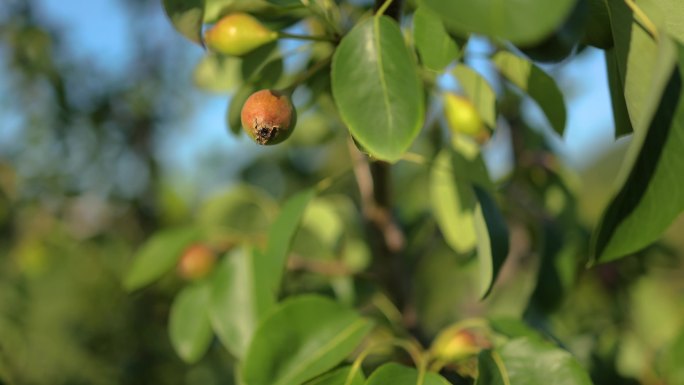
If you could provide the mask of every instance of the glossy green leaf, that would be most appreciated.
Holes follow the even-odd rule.
[[[387,363],[376,369],[368,379],[365,385],[449,385],[450,383],[440,375],[430,372],[425,373],[422,377],[417,369],[394,363]]]
[[[256,89],[251,83],[245,83],[231,96],[227,113],[227,123],[229,128],[232,133],[237,135],[242,131],[241,116],[242,107],[247,99]]]
[[[209,311],[212,327],[223,344],[238,360],[243,358],[258,324],[275,304],[275,296],[269,289],[265,281],[267,265],[271,262],[264,257],[259,251],[239,248],[225,256],[213,275]]]
[[[479,375],[476,381],[476,385],[546,385],[550,384],[565,385],[592,385],[588,374],[571,354],[552,345],[540,339],[523,337],[511,340],[498,348],[480,353],[478,361]]]
[[[441,71],[448,65],[458,57],[459,49],[456,43],[449,35],[446,30],[440,17],[431,10],[423,6],[419,6],[415,12],[413,18],[414,29],[413,30],[414,42],[419,53],[423,64],[429,69],[436,71]]]
[[[204,14],[204,0],[163,0],[164,9],[176,30],[190,40],[198,44],[202,45],[202,40],[201,31]]]
[[[352,372],[352,366],[345,366],[338,369],[334,370],[306,383],[306,385],[363,385],[365,382],[365,378],[360,368],[358,368]]]
[[[678,53],[680,64],[679,68],[667,60],[661,60],[651,86],[651,92],[642,110],[651,116],[644,116],[641,127],[635,127],[635,134],[617,179],[617,192],[603,213],[600,223],[593,236],[593,262],[606,262],[637,251],[658,239],[674,220],[684,209],[684,194],[678,193],[684,190],[684,158],[681,153],[684,146],[684,99],[682,95],[682,72],[684,72],[684,48],[663,42],[661,49],[665,51],[671,50]],[[666,58],[672,56],[664,51],[659,57]],[[667,84],[661,94],[661,84]]]
[[[319,375],[332,368],[346,358],[359,344],[372,327],[372,322],[361,317],[354,311],[330,299],[318,296],[308,295],[287,299],[259,325],[248,351],[242,369],[243,379],[246,385],[298,385]]]
[[[469,0],[422,0],[422,4],[430,8],[441,16],[447,26],[462,35],[473,33],[482,34],[497,38],[508,40],[516,44],[531,44],[539,42],[560,27],[569,15],[575,4],[575,0],[558,0],[554,1],[542,0],[520,0],[516,1],[484,0],[473,1]]]
[[[486,125],[492,130],[496,127],[497,112],[496,109],[496,94],[485,78],[473,69],[463,64],[457,64],[452,72],[459,84],[465,94],[475,107],[478,113]]]
[[[444,150],[436,157],[430,172],[430,202],[434,216],[447,244],[456,251],[460,253],[466,253],[474,249],[477,243],[474,214],[478,202],[470,183],[466,179],[454,177],[452,165],[452,157],[449,151]]]
[[[202,282],[185,287],[175,298],[170,311],[169,332],[172,345],[180,357],[187,363],[195,363],[205,354],[209,347],[213,336],[208,314],[208,306],[211,287],[207,282]]]
[[[508,254],[509,245],[508,232],[505,220],[489,193],[477,186],[473,187],[479,203],[475,210],[475,227],[478,240],[477,247],[477,257],[479,262],[480,278],[480,294],[482,298],[486,297],[489,293],[505,261]]]
[[[308,204],[314,197],[317,192],[313,189],[309,189],[298,193],[289,198],[283,206],[278,216],[270,228],[266,251],[264,253],[266,259],[269,263],[265,266],[266,282],[266,286],[274,293],[278,293],[280,286],[287,259],[288,252],[293,238],[299,226],[300,221]]]
[[[554,79],[530,61],[506,51],[502,51],[495,55],[493,61],[500,73],[509,81],[531,97],[542,109],[552,127],[559,135],[563,134],[566,123],[566,111],[564,98]]]
[[[191,226],[159,231],[146,241],[139,249],[134,257],[133,263],[126,275],[124,281],[124,286],[126,290],[131,291],[138,289],[149,284],[158,279],[165,273],[174,268],[184,249],[201,237],[202,233],[198,228]]]
[[[397,161],[409,147],[418,134],[423,123],[425,106],[422,86],[413,57],[406,46],[400,29],[396,22],[385,16],[368,18],[360,22],[343,38],[334,55],[332,66],[332,88],[335,102],[343,120],[356,140],[373,156],[383,160]]]

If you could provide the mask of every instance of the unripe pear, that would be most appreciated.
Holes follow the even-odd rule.
[[[291,101],[289,94],[278,90],[264,89],[253,93],[246,101],[243,106],[241,113],[241,122],[243,127],[249,136],[257,143],[263,145],[270,145],[279,143],[288,138],[293,131],[296,123],[296,111]]]
[[[463,97],[452,93],[447,93],[444,97],[444,110],[449,128],[455,134],[465,134],[473,137],[479,141],[483,141],[487,139],[489,134],[478,112],[475,107],[470,101]]]
[[[476,355],[484,348],[489,346],[489,342],[484,340],[474,332],[469,330],[457,328],[447,328],[436,338],[431,349],[433,355],[442,360],[452,362],[457,361],[470,356]]]
[[[216,254],[212,249],[205,245],[201,244],[195,244],[190,246],[185,250],[178,263],[177,270],[180,277],[187,280],[198,280],[208,275],[213,269],[217,259]]]
[[[210,29],[205,33],[205,42],[208,48],[213,51],[221,54],[235,56],[241,56],[246,54],[261,46],[276,40],[278,37],[278,33],[269,29],[259,22],[257,19],[246,13],[236,12],[227,15],[221,19]]]

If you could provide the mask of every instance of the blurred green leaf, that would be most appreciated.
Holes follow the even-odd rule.
[[[240,59],[232,57],[221,56],[213,53],[208,53],[202,57],[200,61],[196,66],[193,75],[193,79],[196,86],[207,91],[219,93],[228,92],[234,90],[242,81],[240,74]]]
[[[242,58],[242,63],[241,68],[242,78],[245,82],[249,82],[260,88],[272,88],[281,77],[283,70],[283,59],[277,41],[262,46],[249,53]]]
[[[201,28],[204,15],[204,0],[163,0],[164,9],[167,15],[178,32],[190,40],[202,46]]]
[[[197,227],[191,226],[186,227],[163,230],[156,233],[143,244],[137,252],[134,257],[133,263],[129,270],[126,274],[124,280],[124,286],[126,290],[133,291],[149,284],[158,279],[175,266],[184,249],[194,242],[201,238],[202,232]]]
[[[413,57],[406,46],[400,29],[396,22],[385,16],[368,18],[360,22],[343,38],[334,55],[332,66],[332,88],[335,102],[343,120],[356,140],[373,156],[383,160],[397,161],[409,147],[419,132],[424,118],[424,98],[421,84]]]
[[[300,192],[294,195],[287,200],[283,206],[278,216],[270,228],[266,251],[264,253],[265,257],[268,262],[266,266],[266,286],[273,294],[278,293],[280,286],[287,259],[288,252],[293,238],[299,226],[300,221],[308,204],[312,200],[316,193],[315,189],[309,189]]]
[[[452,164],[452,154],[447,150],[442,150],[435,159],[430,172],[430,201],[433,213],[447,244],[459,253],[466,253],[474,249],[477,243],[477,236],[475,230],[474,210],[477,204],[477,199],[471,185],[468,180],[454,175]]]
[[[247,99],[250,95],[256,91],[256,87],[249,83],[243,83],[238,90],[231,96],[227,113],[227,121],[230,132],[238,136],[242,130],[241,115],[242,108]]]
[[[394,363],[387,363],[375,370],[367,380],[366,385],[447,385],[451,384],[446,379],[435,373],[430,372],[424,373],[423,378],[417,369]]]
[[[575,4],[575,0],[558,0],[554,1],[540,0],[520,0],[516,2],[492,0],[453,0],[449,1],[439,0],[422,0],[421,4],[425,5],[441,16],[447,26],[462,35],[473,33],[482,34],[497,38],[508,40],[516,44],[531,44],[539,42],[553,33],[566,20]]]
[[[455,41],[450,37],[445,28],[441,19],[430,9],[420,5],[415,12],[413,18],[414,28],[413,30],[414,42],[424,65],[428,68],[435,71],[441,71],[450,63],[456,59],[459,53],[459,49]]]
[[[672,340],[665,350],[661,358],[657,363],[662,373],[668,384],[684,384],[684,367],[681,362],[684,362],[684,327],[678,337]]]
[[[352,366],[345,366],[332,371],[306,383],[306,385],[363,385],[365,382],[365,378],[360,368],[356,369],[350,382],[349,377],[352,373]]]
[[[534,338],[521,337],[512,340],[493,350],[483,351],[479,356],[479,375],[476,381],[476,385],[544,385],[551,384],[574,385],[592,385],[591,380],[586,372],[571,354],[539,339]]]
[[[637,251],[658,239],[674,220],[684,209],[684,195],[672,192],[684,190],[684,164],[681,154],[684,144],[684,100],[682,96],[681,71],[684,71],[684,48],[662,40],[660,59],[657,75],[652,80],[651,92],[642,110],[644,120],[639,127],[635,127],[636,132],[617,178],[617,191],[604,212],[599,225],[593,234],[592,253],[594,262],[607,262]],[[681,67],[677,68],[669,58],[677,54],[678,49]],[[661,84],[667,84],[662,92]]]
[[[629,134],[633,132],[632,124],[630,120],[629,112],[625,100],[625,91],[623,85],[623,80],[620,76],[615,49],[611,49],[605,50],[604,54],[606,63],[607,74],[609,82],[609,88],[615,128],[615,136],[617,137]]]
[[[496,127],[497,112],[496,109],[496,94],[485,78],[470,67],[462,64],[457,64],[452,71],[464,93],[467,97],[474,105],[478,113],[486,125],[493,131]]]
[[[177,295],[171,306],[169,322],[169,333],[172,345],[180,357],[187,363],[196,363],[208,351],[213,335],[208,314],[208,306],[211,287],[206,280],[186,287]]]
[[[332,300],[318,296],[308,295],[288,299],[284,302],[259,325],[246,356],[242,370],[244,382],[248,385],[297,385],[325,372],[339,363],[356,348],[372,327],[372,323],[356,314],[353,310],[347,308]]]
[[[490,292],[493,285],[508,255],[509,247],[508,231],[505,220],[494,201],[486,191],[477,186],[473,187],[479,203],[475,210],[475,227],[478,240],[477,247],[477,256],[480,267],[480,294],[482,298],[486,297]]]
[[[252,337],[257,326],[267,313],[275,305],[275,297],[266,283],[266,267],[270,262],[257,250],[252,250],[245,248],[237,248],[224,257],[213,276],[209,312],[212,326],[217,335],[226,348],[238,359],[243,359]]]
[[[566,123],[566,112],[564,98],[554,79],[547,74],[537,66],[528,60],[505,51],[501,51],[494,56],[493,61],[495,65],[502,75],[509,81],[531,97],[542,109],[550,123],[552,127],[559,135],[563,135]]]

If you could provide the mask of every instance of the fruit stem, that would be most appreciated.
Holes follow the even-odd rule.
[[[625,3],[630,9],[633,13],[635,17],[651,36],[655,41],[659,41],[659,34],[656,26],[644,11],[632,0],[624,0]]]
[[[378,9],[376,13],[376,16],[382,16],[389,7],[392,4],[393,0],[385,0],[382,4]]]
[[[325,59],[318,62],[312,66],[305,72],[301,74],[296,78],[292,82],[289,86],[281,90],[281,91],[290,95],[294,92],[295,88],[310,78],[322,69],[328,66],[332,60],[332,56],[330,56]]]
[[[278,38],[312,41],[330,42],[333,43],[337,41],[334,38],[326,36],[319,36],[305,35],[293,34],[285,32],[280,31],[278,34]]]

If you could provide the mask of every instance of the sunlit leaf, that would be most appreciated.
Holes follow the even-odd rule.
[[[290,298],[284,302],[261,323],[255,334],[246,356],[242,370],[243,381],[248,385],[297,385],[327,371],[339,363],[353,351],[372,327],[372,323],[356,314],[356,312],[332,300],[322,297],[310,295]]]
[[[169,332],[172,345],[180,357],[187,363],[193,363],[199,360],[205,354],[209,347],[213,336],[207,310],[209,301],[210,289],[210,285],[206,282],[201,282],[187,287],[180,292],[176,297],[171,307],[169,323]]]
[[[575,0],[558,0],[554,1],[542,0],[520,0],[516,1],[482,0],[473,1],[469,0],[422,0],[422,4],[430,8],[441,16],[447,26],[460,34],[476,33],[507,40],[517,44],[530,44],[539,42],[557,29],[569,15],[575,4]]]
[[[663,59],[658,66],[659,70],[652,79],[651,92],[642,110],[650,115],[644,116],[641,127],[635,127],[635,134],[617,179],[618,189],[602,216],[600,223],[593,236],[593,261],[598,262],[606,262],[637,251],[658,239],[674,220],[684,209],[684,194],[678,193],[684,190],[684,158],[681,153],[684,146],[684,99],[682,95],[682,73],[684,69],[684,49],[662,41],[661,50],[670,50],[679,55],[680,65],[678,69],[672,61]],[[667,58],[671,54],[663,53],[658,57]],[[667,84],[661,94],[661,84]]]
[[[275,304],[275,295],[270,291],[266,282],[266,267],[271,261],[265,259],[264,255],[257,250],[240,248],[228,253],[217,268],[212,279],[211,297],[209,304],[209,313],[212,326],[220,340],[233,355],[239,359],[243,358],[258,324]]]
[[[413,17],[414,31],[414,42],[424,65],[428,68],[435,71],[441,71],[458,56],[459,49],[455,41],[450,37],[445,28],[441,19],[431,10],[420,5],[415,12]]]
[[[385,16],[368,18],[360,22],[343,38],[334,55],[332,66],[332,87],[334,98],[342,119],[356,140],[373,156],[383,160],[397,161],[409,147],[419,132],[424,118],[424,99],[422,87],[413,57],[406,46],[400,29],[396,22]]]
[[[465,94],[475,107],[480,116],[486,125],[492,130],[496,127],[497,112],[496,109],[496,94],[485,78],[481,75],[471,68],[462,64],[458,64],[454,68],[452,72],[458,81],[460,86]]]
[[[552,127],[559,135],[563,134],[566,123],[566,110],[563,96],[554,79],[530,61],[506,51],[502,51],[495,55],[493,61],[500,73],[509,81],[531,97],[541,108]]]
[[[480,353],[478,361],[479,371],[479,376],[476,381],[476,385],[545,385],[549,384],[572,385],[591,385],[592,383],[587,373],[572,355],[538,338],[521,337],[511,340],[498,348]]]
[[[133,263],[126,275],[124,281],[124,287],[129,291],[133,291],[149,284],[158,279],[175,266],[183,250],[196,240],[200,239],[202,233],[196,226],[184,227],[159,231],[150,238],[143,244],[134,257]]]
[[[366,385],[447,385],[451,384],[448,381],[436,373],[428,372],[421,375],[417,369],[394,363],[387,363],[375,370],[368,379]]]

